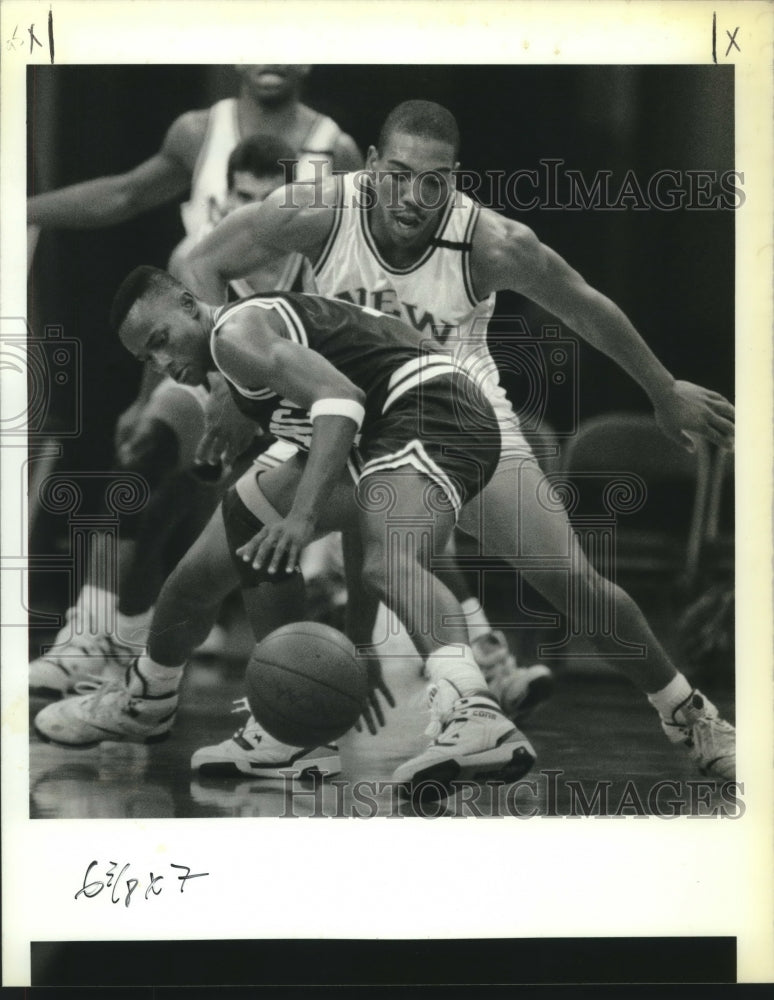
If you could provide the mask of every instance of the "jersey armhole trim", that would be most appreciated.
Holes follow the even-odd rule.
[[[287,331],[287,339],[308,348],[308,339],[303,324],[295,311],[286,300],[278,297],[272,297],[263,299],[255,298],[244,299],[229,306],[224,307],[220,313],[216,315],[216,321],[211,332],[210,350],[214,363],[226,380],[232,384],[239,394],[251,399],[267,399],[278,394],[269,387],[250,389],[242,385],[223,370],[216,357],[217,334],[224,321],[235,313],[251,307],[275,311],[281,318]]]
[[[321,252],[316,262],[312,264],[315,277],[321,272],[329,259],[334,245],[340,231],[343,219],[344,189],[344,174],[336,174],[335,202],[332,225]]]
[[[472,209],[465,232],[464,241],[467,245],[462,254],[462,268],[463,282],[468,299],[473,306],[478,306],[485,298],[479,297],[475,290],[472,274],[471,257],[473,246],[473,239],[478,221],[480,217],[481,210],[479,204],[473,203]]]

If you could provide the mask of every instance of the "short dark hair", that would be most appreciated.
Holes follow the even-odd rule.
[[[294,165],[297,161],[297,156],[293,148],[283,141],[269,134],[255,133],[239,143],[230,154],[227,167],[227,179],[228,189],[232,187],[235,172],[248,172],[257,178],[273,177],[277,175],[288,176],[285,167],[281,161],[291,161]]]
[[[434,139],[448,143],[453,147],[455,159],[459,153],[460,140],[459,129],[454,115],[446,108],[434,102],[422,100],[410,100],[397,105],[388,115],[381,129],[378,140],[379,152],[383,151],[391,135],[397,132],[401,132],[414,136]]]
[[[117,335],[129,312],[136,302],[152,294],[159,294],[170,291],[185,291],[185,286],[167,272],[159,268],[147,265],[142,265],[135,268],[122,282],[114,296],[109,315],[109,326],[112,334]]]

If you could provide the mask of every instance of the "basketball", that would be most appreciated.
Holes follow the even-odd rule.
[[[362,712],[368,692],[366,667],[357,660],[354,646],[343,634],[327,625],[311,622],[301,622],[280,627],[255,646],[246,671],[247,699],[254,717],[275,739],[295,747],[314,747],[338,739],[352,727]]]

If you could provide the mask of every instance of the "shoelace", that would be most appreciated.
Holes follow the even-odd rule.
[[[97,636],[96,647],[102,655],[109,659],[117,659],[125,655],[133,656],[135,651],[132,647],[117,641],[112,634],[106,634]]]
[[[124,683],[90,675],[75,685],[75,693],[84,696],[83,705],[87,704],[93,713],[109,694],[124,694],[127,705],[131,701],[132,696]]]
[[[431,684],[427,690],[427,702],[430,713],[430,721],[425,731],[425,735],[433,739],[437,738],[444,729],[451,717],[451,706],[443,704],[444,700],[449,700],[443,698],[438,684]]]

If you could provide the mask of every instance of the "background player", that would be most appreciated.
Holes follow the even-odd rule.
[[[549,509],[541,500],[548,488],[498,384],[497,369],[487,350],[485,330],[497,290],[512,290],[533,300],[615,361],[647,392],[662,432],[685,447],[695,433],[724,448],[733,442],[733,408],[720,394],[674,379],[650,350],[623,312],[523,225],[475,205],[453,188],[460,139],[456,123],[449,111],[431,102],[409,101],[392,110],[367,158],[368,177],[335,178],[315,190],[299,186],[269,199],[261,208],[243,208],[198,247],[189,259],[188,282],[205,301],[221,302],[223,283],[278,250],[301,250],[312,259],[320,292],[386,309],[416,326],[427,325],[427,332],[458,330],[457,354],[475,367],[500,418],[504,444],[500,467],[482,494],[482,515],[488,528],[482,554],[511,558],[528,581],[559,610],[572,618],[574,605],[609,609],[618,635],[592,637],[595,652],[618,666],[645,693],[658,712],[669,740],[685,744],[701,769],[726,777],[734,777],[734,731],[674,667],[635,603],[621,588],[601,577],[588,562],[563,510]],[[641,659],[621,657],[619,641],[643,648]],[[476,534],[480,528],[467,511],[459,526]],[[547,568],[558,560],[566,569]]]
[[[298,65],[237,66],[240,79],[239,96],[221,100],[208,109],[185,112],[172,123],[157,154],[125,174],[94,179],[27,199],[28,226],[39,228],[92,228],[117,224],[188,193],[188,200],[180,209],[187,234],[199,234],[204,226],[219,221],[225,210],[227,157],[242,139],[259,132],[282,140],[295,151],[297,178],[301,181],[333,170],[353,170],[362,166],[362,156],[353,140],[330,119],[300,101],[301,89],[311,67]]]

